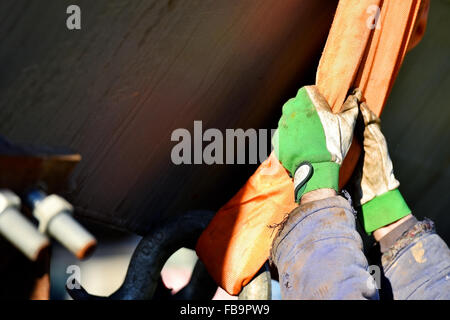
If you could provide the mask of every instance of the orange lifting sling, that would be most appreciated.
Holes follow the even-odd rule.
[[[350,88],[360,88],[368,105],[379,116],[389,94],[406,52],[418,43],[424,34],[429,4],[429,0],[340,0],[317,72],[316,84],[334,111],[338,112]],[[293,183],[288,174],[272,153],[260,166],[233,198],[220,209],[199,239],[196,249],[198,255],[215,281],[230,294],[235,295],[252,279],[268,258],[272,242],[277,230],[277,226],[296,205],[294,201]],[[340,188],[348,181],[357,163],[362,148],[355,139],[340,171]]]

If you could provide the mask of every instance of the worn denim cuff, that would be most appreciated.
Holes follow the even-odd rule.
[[[418,238],[428,233],[435,233],[435,229],[433,221],[427,218],[426,217],[423,221],[419,221],[403,233],[387,251],[383,253],[382,258],[382,264],[385,269],[387,269],[397,256],[403,249],[409,245]]]
[[[405,232],[415,225],[418,221],[414,216],[412,216],[409,218],[394,229],[392,230],[384,236],[379,240],[380,248],[381,253],[384,253],[388,251],[404,233]]]

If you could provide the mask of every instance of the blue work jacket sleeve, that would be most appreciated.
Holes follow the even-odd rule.
[[[271,260],[276,266],[278,270],[282,299],[378,299],[378,293],[373,279],[368,270],[368,264],[362,250],[362,240],[355,228],[355,219],[354,212],[349,201],[340,196],[337,196],[311,202],[300,206],[290,213],[280,230],[274,241],[271,254]]]
[[[388,250],[384,252],[381,259],[384,273],[389,282],[392,289],[393,298],[398,300],[417,299],[425,300],[446,299],[450,299],[450,250],[444,241],[436,234],[433,222],[429,218],[422,221],[418,222],[408,230],[402,234]]]

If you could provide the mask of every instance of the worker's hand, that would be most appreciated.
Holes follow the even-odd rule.
[[[362,218],[365,231],[369,234],[375,230],[400,219],[411,213],[406,203],[398,190],[399,184],[394,175],[392,162],[389,156],[386,140],[380,129],[380,120],[363,102],[360,107],[364,124],[363,136],[364,154],[362,166],[357,174],[356,185],[357,196],[355,200],[361,207]]]
[[[348,97],[339,114],[333,114],[325,98],[321,95],[316,86],[307,86],[300,89],[296,97],[290,100],[284,105],[281,119],[273,139],[273,143],[277,157],[294,179],[296,201],[299,202],[303,194],[318,189],[333,189],[337,191],[340,166],[347,153],[352,141],[354,127],[358,113],[358,104],[361,97],[360,91],[356,90],[354,94]]]

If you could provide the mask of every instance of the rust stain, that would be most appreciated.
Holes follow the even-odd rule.
[[[423,249],[423,245],[421,241],[418,242],[418,243],[411,248],[411,252],[414,258],[417,263],[423,263],[427,261],[427,260],[428,259],[424,258],[425,250]]]

